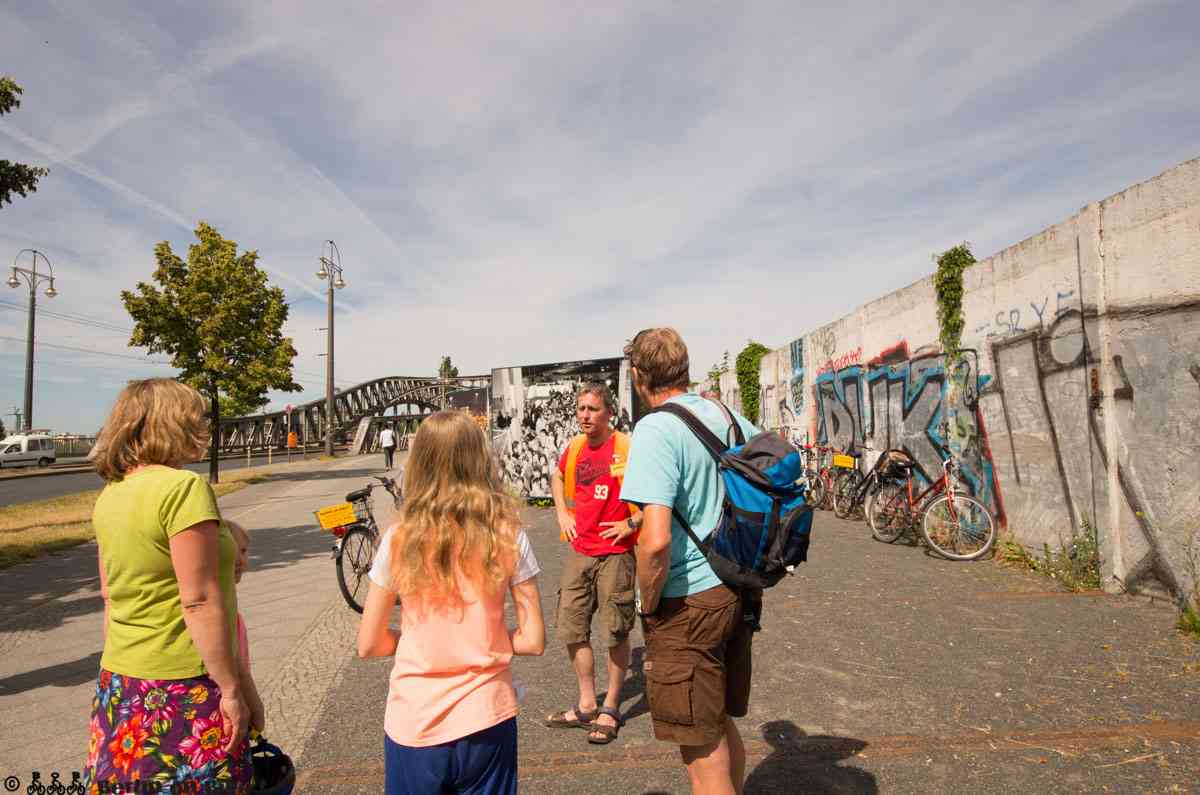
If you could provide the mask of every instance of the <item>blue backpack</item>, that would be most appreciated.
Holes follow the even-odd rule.
[[[718,525],[704,541],[700,540],[676,508],[672,513],[723,582],[734,589],[770,588],[807,558],[812,524],[812,507],[806,503],[804,488],[796,484],[802,473],[802,463],[797,450],[775,432],[762,432],[746,441],[739,424],[725,405],[715,400],[731,424],[735,439],[732,447],[725,444],[692,412],[678,404],[666,403],[651,411],[669,413],[682,420],[710,453],[717,465],[724,485],[725,496]]]

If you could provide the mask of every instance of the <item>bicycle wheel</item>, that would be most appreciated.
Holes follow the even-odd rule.
[[[903,485],[895,483],[886,483],[876,492],[872,500],[868,514],[868,520],[872,530],[872,535],[876,540],[886,543],[892,543],[898,539],[909,525],[909,510],[906,491]]]
[[[823,481],[819,474],[815,472],[806,473],[807,492],[806,490],[806,502],[815,508],[820,507],[824,501],[825,497],[825,486]]]
[[[921,529],[926,543],[939,554],[951,560],[974,560],[986,554],[992,547],[996,539],[995,523],[990,513],[983,504],[971,497],[955,494],[952,505],[947,495],[935,500],[924,513]]]
[[[840,518],[845,519],[856,518],[856,512],[862,508],[857,499],[858,492],[863,480],[863,475],[857,470],[847,470],[836,482],[836,486],[833,496],[834,513]]]
[[[358,613],[362,613],[369,585],[367,574],[373,562],[375,547],[373,535],[366,527],[360,525],[350,529],[342,540],[336,560],[336,568],[338,584],[343,596],[350,607]]]

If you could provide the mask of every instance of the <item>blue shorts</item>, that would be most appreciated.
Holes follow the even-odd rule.
[[[400,746],[385,735],[385,795],[438,795],[454,793],[475,793],[479,795],[514,795],[517,791],[517,724],[515,716],[494,726],[451,742],[425,747]]]

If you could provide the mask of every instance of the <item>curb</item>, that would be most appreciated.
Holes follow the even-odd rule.
[[[28,468],[15,469],[10,473],[0,469],[0,481],[74,474],[78,474],[82,472],[94,472],[94,466],[90,465],[72,465],[60,467],[49,467],[44,469]],[[244,459],[243,455],[222,455],[219,460],[224,461]],[[348,457],[349,446],[336,450],[342,457]],[[310,457],[317,459],[324,455],[323,448],[320,452],[313,451]],[[251,460],[268,459],[265,454],[251,455]],[[286,450],[279,455],[271,457],[281,459],[286,463],[287,455]],[[273,459],[270,466],[281,462]],[[202,462],[208,462],[207,458]]]

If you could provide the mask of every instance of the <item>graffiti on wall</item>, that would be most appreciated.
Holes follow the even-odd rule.
[[[982,418],[976,408],[950,407],[947,402],[948,382],[943,356],[936,351],[911,353],[903,341],[865,364],[854,364],[820,373],[813,384],[818,442],[842,449],[867,445],[878,450],[897,448],[906,450],[917,462],[915,474],[927,486],[942,475],[942,462],[949,456],[953,440],[956,456],[961,460],[964,481],[973,495],[985,503],[1003,524],[1004,512]],[[977,390],[987,385],[990,377],[977,375],[978,368],[966,360],[961,378],[975,378]]]
[[[1070,303],[1064,303],[1075,295],[1075,289],[1054,290],[1054,310],[1047,315],[1052,300],[1050,294],[1042,296],[1039,300],[1027,302],[1027,306],[1014,306],[998,310],[990,321],[974,327],[975,336],[986,336],[1018,334],[1034,328],[1045,327],[1071,308]]]
[[[1110,515],[1110,483],[1124,533],[1120,552],[1124,557],[1124,586],[1132,591],[1155,580],[1177,597],[1186,591],[1188,551],[1177,543],[1188,526],[1194,526],[1200,490],[1195,450],[1200,449],[1196,412],[1183,398],[1200,369],[1195,340],[1200,339],[1200,301],[1169,306],[1141,305],[1110,309],[1101,319],[1094,307],[1059,308],[1051,324],[993,339],[990,348],[997,378],[982,393],[981,405],[997,438],[995,453],[1010,505],[1019,504],[1023,523],[1065,531]],[[1102,319],[1109,328],[1109,361],[1101,361],[1098,330]],[[1106,431],[1116,431],[1118,453],[1111,462],[1106,451]],[[1110,373],[1110,392],[1106,396],[1100,375],[1102,368]],[[1105,405],[1114,415],[1105,418]]]

